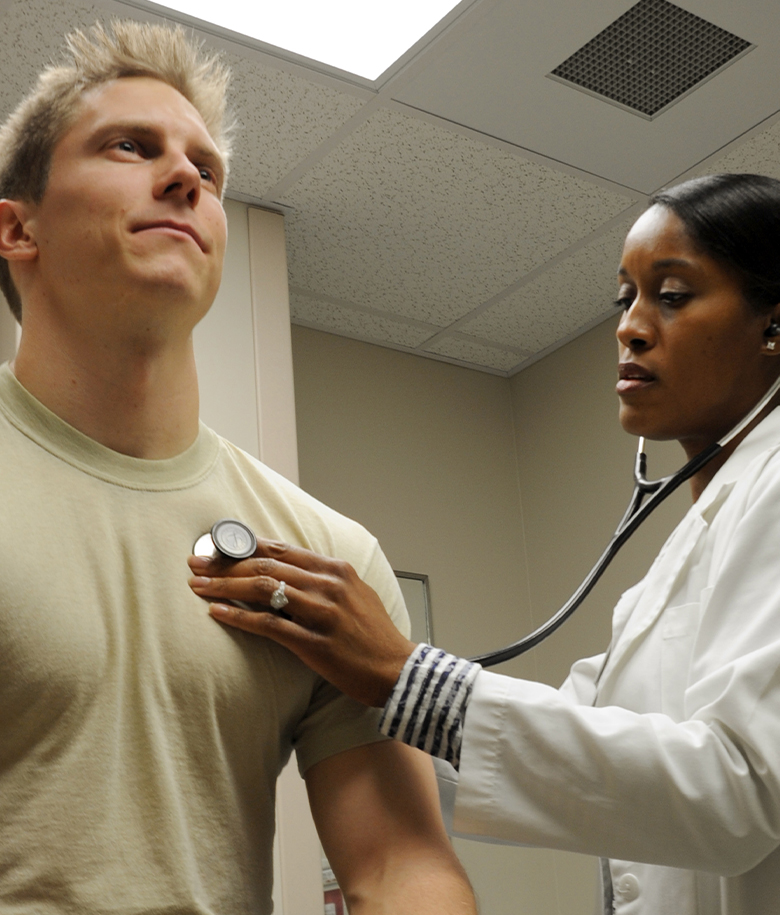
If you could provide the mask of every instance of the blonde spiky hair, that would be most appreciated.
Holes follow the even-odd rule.
[[[33,90],[17,107],[0,129],[0,197],[37,202],[43,199],[54,148],[76,119],[83,92],[115,79],[144,76],[160,80],[180,92],[199,112],[224,161],[227,175],[233,124],[227,113],[226,95],[231,73],[218,55],[205,52],[201,43],[190,38],[181,26],[169,27],[126,20],[114,20],[107,29],[99,22],[86,31],[78,30],[66,36],[67,61],[50,66],[41,73]],[[21,323],[22,303],[11,278],[7,260],[0,258],[0,286],[17,320]]]

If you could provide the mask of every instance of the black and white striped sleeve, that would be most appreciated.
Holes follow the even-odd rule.
[[[450,762],[456,769],[459,764],[464,719],[474,680],[481,669],[479,665],[423,643],[418,645],[407,661],[385,706],[379,726],[380,732]]]

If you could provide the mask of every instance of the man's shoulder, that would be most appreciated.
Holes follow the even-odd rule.
[[[338,555],[352,562],[355,549],[361,554],[376,547],[376,539],[359,523],[321,501],[281,474],[226,439],[219,437],[221,449],[219,464],[221,472],[232,478],[244,481],[265,512],[273,514],[279,523],[287,527],[291,535],[287,538],[307,548],[330,555]]]

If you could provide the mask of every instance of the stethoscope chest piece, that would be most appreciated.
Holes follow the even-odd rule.
[[[221,519],[214,524],[209,532],[198,538],[193,547],[193,555],[209,558],[214,558],[220,554],[231,559],[238,560],[244,559],[253,555],[257,546],[256,538],[252,530],[246,525],[234,519]]]

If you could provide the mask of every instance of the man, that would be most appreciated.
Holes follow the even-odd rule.
[[[0,133],[0,284],[23,330],[15,364],[0,369],[0,544],[5,580],[0,599],[0,913],[270,913],[275,780],[294,745],[322,841],[354,915],[377,912],[472,913],[473,899],[441,825],[432,773],[419,752],[377,738],[376,719],[321,680],[284,649],[217,625],[187,586],[186,558],[196,538],[218,518],[235,513],[261,532],[349,560],[383,597],[394,619],[403,626],[403,607],[391,572],[374,539],[200,425],[191,332],[210,307],[219,284],[227,234],[222,204],[230,142],[223,127],[227,72],[177,31],[125,22],[69,37],[72,63],[48,70]]]

